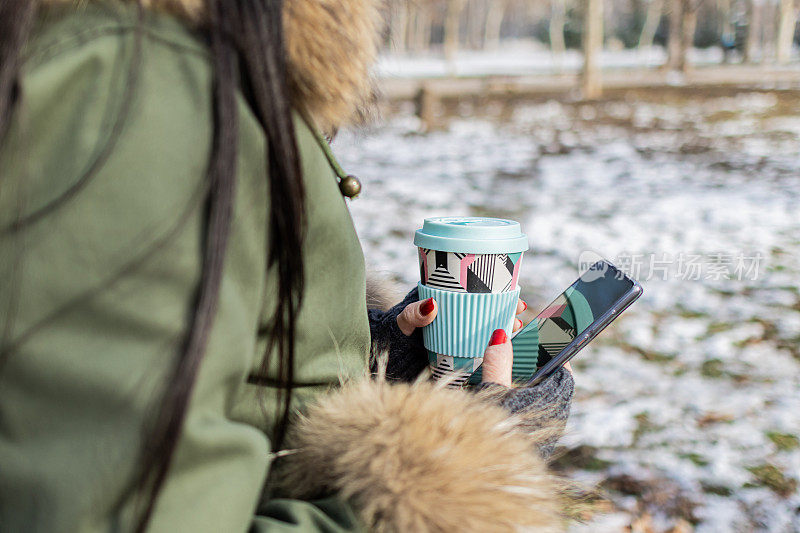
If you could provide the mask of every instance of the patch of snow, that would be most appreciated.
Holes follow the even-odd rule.
[[[616,101],[588,105],[557,102],[518,105],[505,125],[481,118],[460,117],[444,130],[421,135],[416,118],[401,114],[368,133],[342,132],[334,145],[342,164],[364,182],[362,197],[349,204],[370,266],[412,288],[418,277],[417,254],[411,239],[425,216],[482,215],[519,219],[530,239],[520,278],[524,298],[533,309],[543,307],[577,277],[577,258],[583,249],[599,252],[639,279],[646,291],[640,300],[575,359],[577,392],[563,442],[567,447],[594,446],[600,458],[613,462],[608,472],[655,470],[676,479],[699,502],[697,531],[800,531],[800,495],[784,497],[764,487],[747,487],[755,481],[748,467],[772,463],[788,477],[800,478],[800,449],[778,450],[766,433],[777,432],[800,436],[800,216],[800,137],[799,110],[775,117],[778,100],[773,93],[749,93],[733,97],[692,99],[682,104]],[[631,523],[629,513],[608,514],[585,530],[598,531]],[[594,479],[599,473],[580,471],[575,478]],[[727,496],[702,491],[707,486],[730,492]],[[700,259],[696,273],[689,262],[692,256]]]
[[[578,71],[582,67],[583,59],[581,52],[572,48],[561,55],[555,55],[539,42],[526,40],[504,40],[496,50],[473,50],[463,49],[458,52],[452,64],[448,64],[441,53],[434,51],[411,53],[385,52],[380,56],[375,68],[375,74],[380,77],[404,78],[439,77],[452,74],[463,76],[505,75]],[[657,67],[664,64],[667,57],[665,50],[660,46],[642,50],[629,49],[615,50],[603,50],[600,55],[600,63],[603,68]],[[718,46],[705,49],[692,49],[689,53],[689,59],[694,65],[719,64],[722,60],[722,51]]]

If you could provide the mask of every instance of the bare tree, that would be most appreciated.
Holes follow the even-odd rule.
[[[560,71],[562,67],[563,56],[566,49],[565,43],[564,32],[566,13],[566,4],[565,0],[551,0],[551,14],[549,28],[549,33],[551,52],[553,53],[556,70]]]
[[[781,0],[780,6],[777,41],[776,44],[776,58],[778,63],[786,63],[790,61],[792,45],[794,38],[795,28],[798,15],[794,0]]]
[[[488,7],[485,0],[467,0],[465,5],[464,14],[466,28],[466,38],[465,43],[469,48],[478,49],[482,48],[484,44],[483,42],[485,23]]]
[[[446,0],[446,9],[444,25],[444,53],[448,68],[452,75],[455,71],[454,61],[457,52],[459,43],[460,17],[461,12],[464,6],[464,0]]]
[[[603,45],[603,0],[583,0],[584,14],[583,27],[583,46],[584,62],[581,77],[582,94],[584,98],[589,99],[599,98],[602,94],[602,82],[600,64],[600,55]]]
[[[684,0],[684,6],[682,14],[682,20],[681,52],[682,62],[681,67],[684,72],[691,68],[691,64],[688,59],[688,54],[694,43],[694,37],[696,32],[698,11],[703,0]]]
[[[415,2],[408,2],[410,19],[407,40],[409,49],[417,52],[427,50],[430,44],[432,20],[433,16],[432,7],[429,3]]]
[[[770,1],[763,4],[762,19],[763,23],[761,36],[762,60],[769,57],[774,58],[776,55],[775,45],[777,41],[778,10],[779,6],[774,1]]]
[[[744,50],[744,62],[754,62],[760,51],[761,45],[761,34],[763,22],[763,4],[762,0],[748,0],[747,7],[747,32]]]
[[[499,44],[501,26],[508,6],[509,0],[490,0],[485,21],[484,36],[484,41],[486,48],[497,48]]]
[[[671,0],[667,49],[668,49],[668,58],[665,67],[670,70],[679,70],[685,72],[689,70],[691,65],[688,59],[688,52],[692,48],[697,24],[697,15],[703,0]]]
[[[397,52],[405,52],[407,48],[408,38],[408,27],[409,11],[410,7],[406,1],[396,1],[391,3],[389,14],[389,34],[390,44]]]
[[[665,66],[669,70],[682,70],[683,66],[683,55],[681,54],[682,38],[681,26],[683,18],[683,12],[684,0],[670,0],[669,22],[667,44],[667,62]]]
[[[661,19],[664,4],[663,0],[649,0],[645,20],[637,45],[638,49],[648,48],[652,47],[657,29]]]

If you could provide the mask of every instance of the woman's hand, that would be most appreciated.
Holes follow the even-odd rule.
[[[511,387],[513,359],[513,352],[510,340],[502,329],[498,329],[493,332],[488,346],[484,354],[484,359],[482,365],[482,382],[491,382],[506,386]],[[524,301],[520,300],[517,307],[517,315],[528,309]],[[519,319],[515,319],[513,331],[515,331],[521,327],[522,323]],[[571,374],[573,372],[568,361],[564,366]]]
[[[490,339],[489,345],[485,351],[482,366],[482,382],[489,383],[487,382],[495,383],[509,387],[511,386],[513,359],[513,354],[512,345],[504,330],[499,329],[494,331]],[[573,372],[568,361],[564,366],[571,374]]]
[[[512,345],[504,330],[498,329],[493,332],[489,342],[489,345],[485,351],[482,366],[482,382],[487,383],[494,383],[509,387],[511,386],[512,375],[513,357]]]
[[[436,316],[438,308],[433,297],[428,299],[407,305],[397,317],[397,322],[400,329],[407,336],[411,335],[416,327],[423,327],[431,323]],[[517,307],[516,314],[520,314],[527,309],[527,304],[523,301],[519,299]],[[521,319],[515,318],[513,331],[517,331],[522,325]]]
[[[511,386],[511,371],[513,363],[513,353],[511,343],[503,330],[496,330],[493,334],[484,356],[483,367],[483,382],[492,382],[507,386]],[[406,306],[397,317],[397,325],[404,335],[410,336],[417,327],[423,327],[429,324],[435,319],[438,309],[434,298],[429,298],[425,300],[412,303]],[[519,300],[515,314],[519,314],[527,310],[527,305],[523,300]],[[516,317],[512,331],[516,331],[522,327],[522,321]],[[571,373],[571,368],[568,362],[565,366]]]
[[[399,328],[405,335],[410,336],[417,327],[423,327],[429,324],[435,319],[438,309],[433,298],[429,298],[425,300],[412,303],[406,306],[397,317],[397,323]]]

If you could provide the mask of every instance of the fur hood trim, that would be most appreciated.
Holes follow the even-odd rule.
[[[331,131],[364,116],[373,103],[376,92],[374,79],[370,74],[370,69],[375,61],[382,24],[378,0],[288,0],[284,5],[288,55],[290,63],[290,85],[296,106],[304,107],[324,131]]]
[[[480,394],[472,394],[424,381],[412,385],[363,380],[326,395],[297,420],[288,441],[293,450],[282,452],[271,482],[277,495],[308,500],[336,492],[352,505],[370,530],[389,532],[438,532],[461,531],[499,532],[528,531],[546,532],[564,530],[563,507],[556,479],[549,474],[535,447],[537,438],[520,429],[526,425]]]
[[[286,0],[284,4],[284,22],[289,68],[289,83],[294,106],[307,112],[323,130],[329,132],[364,117],[375,98],[375,84],[370,69],[376,58],[382,25],[381,0]],[[206,20],[206,0],[141,0],[145,8],[170,13],[184,20],[192,26],[202,27]],[[43,0],[44,4],[78,3],[78,0]]]

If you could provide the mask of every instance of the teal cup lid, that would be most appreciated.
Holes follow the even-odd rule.
[[[520,223],[511,220],[483,217],[434,217],[425,219],[422,228],[415,232],[414,244],[421,248],[450,252],[480,254],[495,254],[524,252],[529,249],[527,235],[521,232]]]

